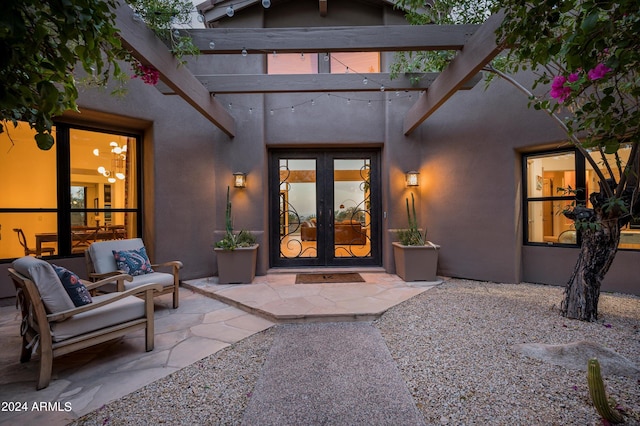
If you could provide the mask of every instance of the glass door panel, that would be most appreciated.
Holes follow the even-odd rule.
[[[371,203],[370,182],[370,175],[371,163],[369,157],[360,159],[334,159],[333,187],[334,211],[333,235],[334,257],[356,257],[365,258],[371,256],[371,216],[370,207]]]
[[[279,163],[279,256],[282,259],[300,258],[318,258],[317,239],[317,230],[316,163],[316,159],[298,159],[280,158]]]

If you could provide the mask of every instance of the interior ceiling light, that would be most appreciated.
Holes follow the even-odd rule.
[[[110,157],[111,166],[108,168],[100,165],[97,169],[98,173],[106,177],[109,183],[115,183],[117,179],[122,180],[126,179],[125,171],[126,161],[127,145],[120,146],[117,142],[113,141],[109,143],[110,149],[110,154],[103,154]],[[99,148],[95,148],[92,152],[94,156],[100,157],[101,155]]]

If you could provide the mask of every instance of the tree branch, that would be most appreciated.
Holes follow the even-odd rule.
[[[557,116],[554,112],[547,108],[543,109],[563,130],[567,135],[572,143],[582,154],[592,167],[598,178],[603,183],[601,187],[605,192],[608,198],[610,198],[614,196],[611,188],[606,183],[607,180],[595,161],[586,149],[582,145],[580,141],[575,134],[572,133],[560,117]],[[530,98],[535,98],[535,96],[532,92],[517,81],[512,77],[498,70],[489,64],[487,64],[484,69],[487,71],[494,73],[511,84]]]

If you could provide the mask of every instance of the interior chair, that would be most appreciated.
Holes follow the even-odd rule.
[[[37,391],[46,387],[50,384],[53,358],[102,343],[143,328],[146,335],[146,352],[154,349],[154,313],[153,294],[162,286],[151,284],[123,292],[94,296],[88,304],[76,307],[52,265],[41,259],[27,256],[16,260],[8,271],[15,286],[17,299],[22,315],[21,333],[22,337],[21,362],[30,362],[33,353],[39,355],[39,373],[36,386]],[[88,290],[97,289],[108,281],[91,282],[79,280]],[[125,275],[122,279],[131,279]]]
[[[29,256],[29,255],[33,254],[37,256],[41,256],[43,254],[51,255],[55,252],[55,248],[51,247],[45,247],[41,249],[41,253],[39,254],[36,249],[30,249],[27,244],[25,234],[21,228],[16,228],[12,229],[17,233],[20,244],[24,248],[25,256]]]
[[[145,247],[142,238],[116,240],[93,242],[85,252],[86,265],[89,278],[93,280],[101,280],[111,276],[126,273],[134,277],[130,283],[122,279],[110,280],[114,283],[110,286],[103,286],[103,289],[109,289],[113,291],[122,291],[131,289],[144,284],[153,283],[159,284],[163,287],[156,295],[173,293],[173,309],[179,308],[179,271],[184,265],[179,261],[168,261],[163,263],[138,265],[142,268],[125,270],[116,261],[114,252],[138,252]],[[165,270],[171,269],[171,273],[158,271],[158,269]],[[146,248],[143,254],[146,258]]]
[[[561,233],[558,237],[558,241],[559,243],[570,244],[576,244],[577,242],[577,235],[576,230],[573,230],[569,229],[571,230],[566,230]]]

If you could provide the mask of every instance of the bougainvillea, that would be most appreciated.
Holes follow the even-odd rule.
[[[159,80],[159,74],[158,70],[151,66],[146,66],[137,61],[132,64],[132,66],[134,73],[131,78],[139,78],[145,83],[151,85],[156,85]]]
[[[613,70],[602,63],[599,63],[592,69],[587,72],[585,77],[580,70],[569,74],[568,77],[561,75],[554,77],[551,84],[551,89],[549,94],[551,98],[555,99],[560,103],[562,103],[573,94],[574,95],[580,92],[581,87],[587,82],[587,79],[592,82],[604,78],[606,74]]]

